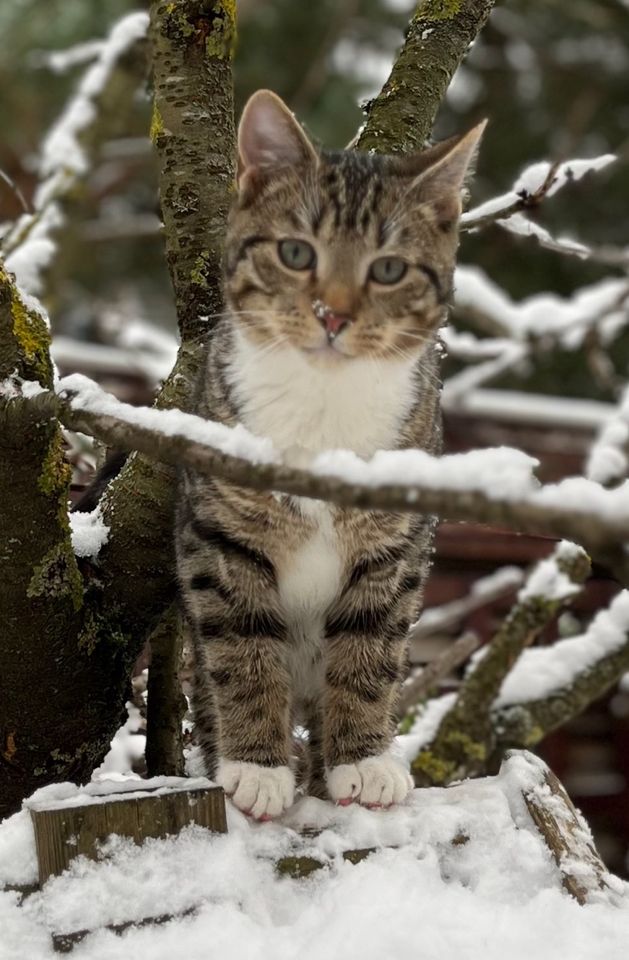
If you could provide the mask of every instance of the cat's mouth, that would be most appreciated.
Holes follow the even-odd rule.
[[[301,346],[301,350],[311,359],[322,362],[339,363],[346,362],[353,359],[353,354],[349,353],[344,347],[342,343],[335,339],[331,341],[327,340],[315,345],[309,346]]]

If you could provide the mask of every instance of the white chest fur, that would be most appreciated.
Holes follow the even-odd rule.
[[[367,459],[377,450],[395,447],[400,426],[415,399],[414,362],[398,360],[376,363],[370,360],[352,360],[326,365],[312,364],[304,354],[290,347],[276,349],[269,352],[252,344],[238,331],[229,376],[237,397],[244,425],[255,434],[269,437],[287,464],[306,467],[314,455],[326,449],[348,449]],[[321,671],[312,668],[319,662],[325,614],[338,593],[341,574],[341,561],[330,507],[316,501],[302,500],[302,511],[317,522],[316,532],[289,558],[284,557],[278,571],[278,587],[283,607],[296,641],[291,647],[291,668],[297,690],[306,694],[321,676]]]
[[[363,457],[370,457],[376,450],[394,447],[400,425],[415,399],[416,388],[413,376],[414,360],[375,361],[370,359],[343,360],[327,365],[312,363],[305,353],[291,347],[280,347],[267,352],[249,341],[237,330],[229,375],[242,411],[243,424],[255,434],[269,437],[277,449],[290,456],[298,450],[311,455],[327,449],[349,449]]]

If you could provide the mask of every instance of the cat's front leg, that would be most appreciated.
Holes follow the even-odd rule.
[[[286,661],[287,631],[279,610],[274,566],[262,547],[234,523],[228,526],[224,515],[196,514],[191,497],[180,506],[178,532],[178,570],[182,595],[193,630],[195,661],[195,682],[193,690],[193,707],[196,728],[209,776],[217,780],[239,809],[262,821],[278,816],[293,803],[295,780],[289,765],[291,743],[290,728],[291,687]]]
[[[213,683],[218,726],[218,758],[214,778],[239,809],[260,821],[280,816],[294,802],[295,778],[289,765],[290,747],[290,697],[289,678],[283,660],[283,640],[261,634],[244,637],[242,627],[229,635],[206,644],[204,654],[205,663]]]
[[[326,626],[327,662],[323,708],[324,728],[324,754],[328,792],[332,800],[342,805],[357,802],[369,807],[385,807],[403,801],[414,784],[404,764],[393,756],[390,749],[395,728],[394,714],[406,655],[408,620],[400,594],[401,586],[394,580],[388,590],[370,589],[368,583],[362,582],[359,589],[348,589],[328,618]]]

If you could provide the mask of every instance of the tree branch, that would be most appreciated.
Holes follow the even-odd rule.
[[[455,669],[467,661],[471,655],[481,645],[481,638],[471,630],[461,636],[439,656],[425,666],[416,676],[409,678],[403,686],[399,700],[397,712],[399,717],[403,717],[411,709],[427,698],[440,681],[446,677]]]
[[[40,169],[42,180],[35,193],[33,212],[24,214],[11,229],[2,244],[8,270],[15,273],[20,287],[32,294],[41,294],[42,272],[49,268],[56,249],[53,239],[65,222],[68,204],[75,203],[77,186],[91,170],[99,148],[114,126],[118,128],[133,102],[133,95],[146,71],[146,29],[149,24],[145,13],[135,12],[116,23],[102,45],[96,60],[87,70],[66,108],[43,141]]]
[[[543,561],[534,570],[511,611],[486,649],[483,656],[464,680],[454,705],[443,719],[432,742],[422,749],[411,765],[418,785],[440,785],[484,771],[496,744],[495,728],[492,722],[491,709],[504,680],[523,650],[535,640],[567,599],[578,592],[577,586],[585,580],[590,569],[589,560],[582,550],[570,544],[560,544],[549,560]]]
[[[421,150],[430,135],[437,111],[453,76],[471,44],[485,24],[497,0],[424,0],[419,3],[406,31],[406,41],[381,92],[368,106],[366,123],[356,142],[357,148],[382,153],[397,153]]]
[[[623,543],[629,539],[629,516],[622,506],[623,489],[608,491],[591,482],[579,479],[578,499],[572,492],[570,478],[559,485],[538,486],[532,477],[509,477],[511,489],[503,492],[504,475],[490,490],[488,477],[467,481],[459,458],[456,468],[448,466],[449,458],[432,458],[420,452],[423,464],[430,467],[430,479],[402,480],[398,465],[382,479],[372,480],[373,468],[356,458],[351,458],[351,469],[372,482],[355,482],[342,478],[347,471],[330,466],[324,475],[260,460],[270,449],[261,438],[250,438],[246,445],[243,433],[173,410],[174,421],[160,421],[161,413],[119,403],[79,376],[62,380],[61,388],[68,391],[70,384],[89,384],[89,399],[63,398],[45,392],[30,400],[70,429],[89,434],[120,450],[135,450],[172,465],[186,465],[202,473],[219,477],[245,487],[319,499],[350,507],[437,515],[448,519],[506,527],[524,533],[571,540],[580,544],[601,563],[612,567],[619,577],[629,579],[629,563],[625,557]],[[247,448],[249,457],[254,443],[258,462],[221,451],[216,429],[226,450]],[[465,454],[472,470],[479,468],[473,452]],[[204,436],[203,443],[184,434],[185,429]],[[131,530],[145,537],[130,518]],[[484,461],[489,464],[490,451],[482,451]],[[127,508],[135,510],[132,493]],[[104,404],[107,413],[92,408]],[[111,511],[112,521],[116,522],[115,511]]]
[[[224,229],[235,176],[235,139],[231,66],[232,49],[235,38],[235,4],[226,0],[176,0],[172,2],[152,2],[150,34],[154,73],[154,102],[151,134],[160,162],[160,199],[165,228],[166,251],[175,297],[181,338],[190,341],[206,338],[217,316],[223,309],[221,291],[221,263]]]

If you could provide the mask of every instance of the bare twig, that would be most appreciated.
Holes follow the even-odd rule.
[[[398,716],[403,717],[407,711],[428,697],[430,693],[439,683],[443,679],[459,666],[466,662],[471,655],[481,644],[481,638],[474,631],[467,631],[452,644],[439,656],[429,663],[416,675],[408,679],[402,688],[398,706]]]
[[[512,566],[502,568],[490,575],[476,581],[467,595],[440,606],[424,610],[419,620],[410,629],[410,636],[413,641],[420,641],[437,633],[451,629],[461,622],[469,614],[511,593],[516,587],[521,585],[524,575],[519,567]]]

